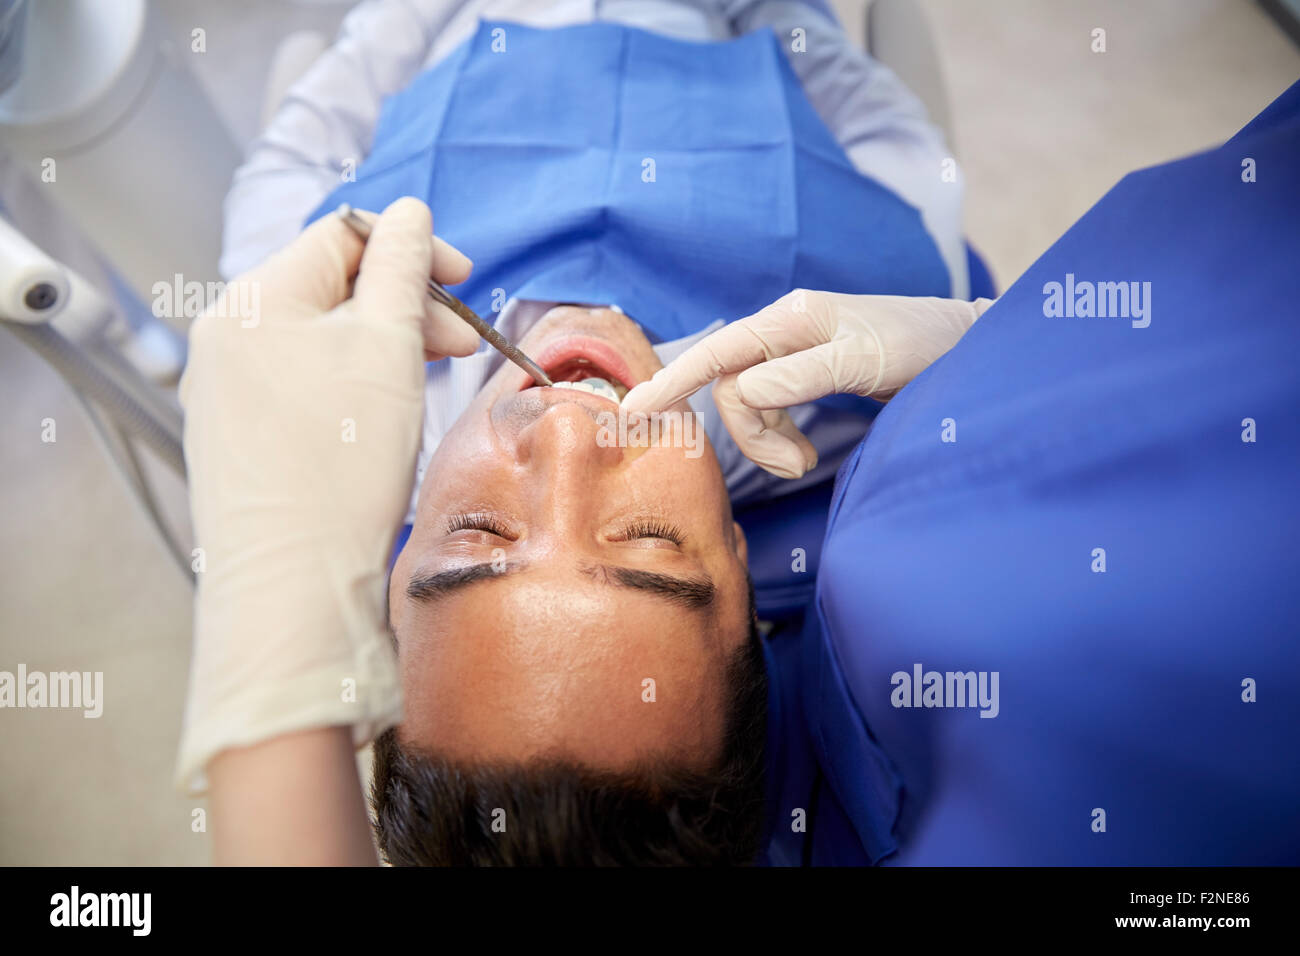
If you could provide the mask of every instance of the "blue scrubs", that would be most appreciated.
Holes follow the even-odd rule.
[[[888,405],[838,477],[815,599],[801,640],[773,646],[775,742],[773,862],[897,862],[907,864],[1300,864],[1300,397],[1300,88],[1298,83],[1224,147],[1125,177],[1024,274],[956,346]],[[800,806],[813,810],[812,836],[787,833]]]

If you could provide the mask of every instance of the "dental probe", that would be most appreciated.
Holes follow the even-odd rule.
[[[429,277],[427,290],[432,298],[449,308],[472,327],[478,334],[507,358],[529,374],[539,385],[552,386],[553,382],[538,365],[439,283]],[[371,225],[346,203],[339,206],[335,213],[364,241],[370,239]]]

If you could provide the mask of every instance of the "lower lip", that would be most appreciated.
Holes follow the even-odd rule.
[[[630,368],[620,354],[608,344],[600,340],[587,337],[569,337],[553,343],[535,357],[534,361],[547,372],[575,359],[586,359],[612,379],[630,389],[635,385]]]

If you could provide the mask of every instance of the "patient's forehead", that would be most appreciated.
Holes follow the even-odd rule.
[[[437,621],[412,622],[421,635],[401,641],[406,713],[402,734],[406,743],[429,748],[448,758],[518,760],[562,754],[588,765],[618,769],[654,755],[670,755],[703,768],[712,763],[721,739],[723,714],[721,688],[728,652],[713,614],[678,614],[653,597],[587,586],[563,587],[547,576],[520,575],[467,590],[438,609]]]

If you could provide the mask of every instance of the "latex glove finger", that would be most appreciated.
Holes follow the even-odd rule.
[[[981,298],[973,302],[932,297],[862,296],[843,298],[843,315],[838,325],[836,342],[843,345],[845,377],[842,390],[886,401],[953,347],[994,301]]]
[[[329,311],[349,298],[366,243],[335,216],[325,216],[308,226],[287,246],[268,257],[261,265],[232,283],[249,283],[257,292],[257,296],[230,296],[232,301],[252,301],[276,320],[310,317]],[[259,316],[240,316],[247,321],[261,321]],[[288,302],[301,308],[285,308]]]
[[[984,298],[974,303],[947,299],[812,293],[819,305],[835,310],[833,338],[827,343],[753,366],[740,374],[738,387],[745,404],[758,408],[781,408],[808,402],[833,393],[850,393],[886,401],[952,347],[992,302]]]
[[[633,388],[623,400],[622,407],[629,412],[648,412],[662,410],[687,397],[719,376],[739,372],[761,362],[827,342],[833,337],[835,330],[835,311],[820,293],[796,290],[756,313],[731,323],[692,346],[648,381]]]
[[[813,401],[831,394],[848,393],[869,396],[881,391],[883,365],[879,339],[869,327],[855,335],[838,337],[829,343],[756,365],[738,375],[737,387],[740,400],[754,409],[781,409]]]
[[[722,421],[743,454],[766,471],[784,478],[798,478],[816,466],[819,457],[811,443],[794,424],[784,409],[757,409],[745,404],[737,390],[737,374],[722,375],[713,385],[712,396]]]
[[[433,235],[430,211],[424,203],[412,197],[403,197],[392,203],[374,223],[362,258],[353,294],[353,306],[372,321],[418,322],[427,360],[449,355],[464,356],[472,354],[478,347],[479,335],[452,311],[429,297],[425,280],[431,276],[440,282],[454,284],[467,278],[472,266],[470,260],[449,244]]]
[[[430,275],[444,285],[456,284],[465,281],[472,272],[472,261],[462,252],[446,240],[434,233],[433,238],[433,258]],[[370,211],[354,208],[353,213],[367,221],[373,228],[381,215]],[[401,204],[405,206],[409,202],[422,203],[413,197],[407,196],[394,201],[388,208]]]

